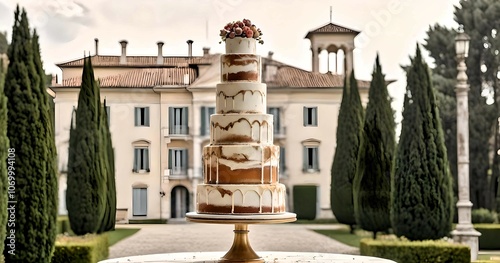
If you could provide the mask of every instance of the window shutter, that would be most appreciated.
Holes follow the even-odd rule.
[[[173,107],[169,107],[169,121],[168,119],[169,127],[169,132],[170,134],[174,134],[175,129],[174,126],[174,109]]]
[[[141,198],[141,189],[138,188],[134,188],[133,191],[133,216],[140,215],[140,211],[141,211],[140,207],[141,203],[140,196]]]
[[[307,107],[303,107],[303,125],[306,126],[308,125],[308,109]]]
[[[307,171],[308,167],[308,148],[304,146],[303,149],[303,171]]]
[[[181,168],[182,170],[187,172],[188,166],[188,150],[186,149],[184,150],[182,150],[182,155],[181,166],[182,166]]]
[[[144,149],[143,150],[143,163],[144,161],[143,169],[145,170],[149,170],[149,150],[150,149],[146,148]]]
[[[285,148],[283,147],[281,147],[280,150],[280,163],[279,161],[280,167],[280,173],[285,171],[286,169]]]
[[[141,206],[141,215],[147,216],[147,188],[142,188],[141,190],[140,188],[141,198],[140,196]]]
[[[202,106],[201,109],[201,126],[200,135],[206,135],[207,119],[207,108],[204,106]]]
[[[173,166],[173,160],[174,156],[172,155],[174,155],[174,151],[171,149],[169,149],[168,152],[168,170],[169,168],[172,172]]]
[[[134,149],[134,157],[133,168],[134,172],[137,172],[138,171],[139,163],[139,149],[135,148]]]
[[[188,107],[184,107],[183,109],[182,118],[182,134],[186,134],[190,133],[188,131]]]
[[[149,107],[145,107],[144,110],[144,114],[145,118],[144,123],[145,126],[150,126],[150,119],[149,112],[150,108]]]
[[[319,149],[320,148],[316,147],[314,148],[313,149],[313,165],[314,165],[313,169],[317,171],[319,171]]]
[[[317,126],[318,120],[317,122],[318,113],[317,115],[318,108],[316,107],[312,108],[311,107],[312,115],[312,122],[311,120],[312,125]]]
[[[136,107],[134,109],[134,116],[135,122],[135,126],[139,126],[140,124],[140,108]]]
[[[275,125],[274,129],[276,133],[281,134],[281,130],[280,115],[280,108],[275,108],[274,121],[274,125]]]

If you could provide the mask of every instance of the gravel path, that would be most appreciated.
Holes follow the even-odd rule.
[[[110,258],[114,258],[139,255],[163,253],[213,251],[228,251],[233,241],[233,225],[189,223],[182,224],[146,225],[120,225],[116,228],[142,228],[136,234],[117,243],[110,248]],[[312,229],[334,229],[340,227],[336,225],[314,225],[292,224],[265,224],[263,225],[249,225],[249,238],[251,245],[256,252],[261,251],[326,252],[325,253],[359,254],[359,249],[345,245],[311,230]]]

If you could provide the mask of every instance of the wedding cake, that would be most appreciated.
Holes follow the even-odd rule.
[[[261,65],[260,56],[256,55],[256,42],[263,42],[260,38],[261,31],[251,24],[248,19],[227,24],[221,32],[221,36],[225,44],[226,54],[221,55],[221,83],[216,86],[216,113],[210,117],[210,144],[203,148],[203,183],[197,186],[196,205],[196,213],[219,214],[276,214],[285,212],[286,187],[279,182],[279,147],[273,144],[273,116],[266,113],[266,85],[261,83]]]

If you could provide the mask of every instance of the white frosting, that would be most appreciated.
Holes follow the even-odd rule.
[[[273,115],[265,114],[227,114],[223,115],[219,114],[213,114],[211,117],[211,144],[235,144],[254,143],[273,144]]]
[[[220,163],[228,167],[232,170],[241,169],[258,168],[264,170],[264,166],[279,166],[279,146],[273,145],[253,145],[245,144],[243,145],[210,145],[203,148],[203,156],[205,168],[205,171],[211,171],[211,167],[217,167]],[[270,151],[270,158],[266,158],[266,151]],[[209,175],[213,177],[218,175]]]
[[[250,83],[241,82],[237,83],[225,83],[217,84],[216,91],[216,113],[243,113],[247,112],[258,113],[266,113],[266,93],[267,89],[265,84],[259,83]]]
[[[258,208],[259,213],[265,213],[262,210],[263,207],[271,207],[271,213],[280,213],[284,212],[285,205],[286,189],[283,184],[265,185],[248,185],[226,184],[213,185],[201,184],[197,186],[197,212],[203,212],[198,209],[201,205],[209,205],[219,207],[231,207],[231,213],[236,213],[235,207],[245,207]]]
[[[246,38],[236,37],[232,39],[228,38],[225,40],[225,44],[226,54],[256,54],[256,40],[252,38]]]

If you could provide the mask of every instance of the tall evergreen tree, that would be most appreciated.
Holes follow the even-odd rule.
[[[412,63],[407,72],[407,91],[405,97],[403,114],[402,129],[395,162],[395,170],[392,182],[391,209],[391,216],[393,231],[398,236],[404,236],[411,240],[439,239],[447,235],[451,229],[453,205],[451,180],[441,124],[431,79],[428,67],[422,59],[419,47],[417,47],[416,56],[412,59]]]
[[[367,105],[361,142],[357,163],[357,167],[356,176],[354,182],[354,204],[356,220],[358,224],[362,229],[372,232],[375,239],[377,232],[387,230],[391,227],[390,216],[390,208],[391,176],[393,159],[395,148],[395,126],[391,104],[391,99],[388,93],[378,56],[377,56],[369,92],[369,101]]]
[[[4,91],[7,98],[8,119],[7,132],[10,143],[10,148],[15,149],[15,192],[14,196],[15,206],[15,225],[9,225],[6,229],[10,232],[15,230],[15,250],[12,247],[10,238],[5,240],[4,255],[7,262],[50,262],[54,240],[51,233],[47,234],[47,231],[52,231],[51,221],[53,217],[53,211],[52,196],[57,189],[51,188],[53,175],[47,163],[54,161],[51,150],[49,149],[48,134],[45,126],[50,125],[44,117],[45,102],[40,95],[40,77],[35,64],[35,58],[40,54],[34,54],[33,43],[31,36],[26,12],[18,7],[16,9],[11,44],[8,50],[8,56],[10,61],[7,72]]]
[[[40,104],[39,108],[40,112],[40,121],[44,124],[40,133],[45,139],[47,150],[45,165],[46,167],[46,187],[45,192],[47,207],[46,213],[47,219],[47,226],[46,231],[48,240],[46,244],[46,253],[52,255],[54,248],[55,240],[57,232],[56,228],[58,211],[58,185],[57,162],[57,156],[55,143],[54,124],[54,119],[52,118],[51,103],[54,102],[46,90],[46,76],[41,59],[38,35],[34,29],[32,42],[33,54],[33,60],[38,78],[33,78],[33,92]]]
[[[108,114],[106,110],[107,105],[105,99],[104,106],[102,112],[103,119],[101,120],[103,143],[103,158],[106,162],[106,199],[105,216],[103,222],[103,231],[111,231],[115,229],[116,215],[116,189],[115,178],[114,155],[111,134],[109,128],[108,118]]]
[[[345,77],[341,104],[339,112],[336,138],[337,142],[336,148],[331,170],[331,186],[330,199],[332,211],[339,223],[349,225],[352,233],[353,233],[356,220],[354,215],[353,192],[353,182],[356,171],[356,165],[360,142],[361,130],[363,123],[364,113],[360,98],[356,79],[353,70],[349,79]]]
[[[82,82],[78,100],[78,106],[75,117],[75,126],[70,133],[70,143],[68,159],[68,168],[67,191],[66,200],[71,228],[75,234],[81,235],[100,232],[101,221],[103,216],[105,201],[105,193],[101,162],[100,146],[99,146],[101,135],[99,128],[100,114],[101,108],[98,88],[95,80],[90,58],[89,56],[85,61],[82,76]]]
[[[3,243],[6,237],[6,232],[3,230],[6,228],[7,218],[8,220],[7,206],[8,196],[7,198],[8,177],[7,162],[9,141],[7,135],[7,98],[5,97],[4,90],[5,70],[4,66],[3,61],[0,57],[0,161],[0,228],[0,241]],[[0,249],[0,262],[2,262],[3,254],[3,245]]]

